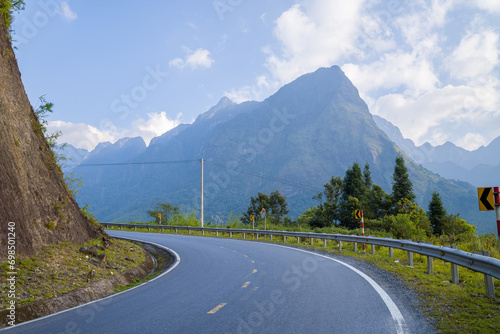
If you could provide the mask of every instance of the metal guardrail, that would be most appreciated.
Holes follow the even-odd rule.
[[[297,232],[266,230],[233,229],[229,228],[198,227],[163,225],[135,224],[111,223],[100,223],[106,227],[113,226],[122,228],[124,227],[137,229],[138,228],[158,229],[181,230],[193,231],[208,232],[222,233],[227,233],[231,238],[234,233],[243,235],[243,239],[248,234],[257,235],[257,239],[261,235],[269,235],[272,241],[273,236],[283,237],[283,242],[288,237],[292,237],[297,238],[298,242],[302,238],[309,238],[312,246],[314,239],[323,240],[324,247],[326,244],[326,240],[333,240],[339,242],[339,249],[342,249],[342,242],[346,242],[353,243],[354,251],[357,251],[357,244],[364,244],[372,245],[370,253],[375,254],[375,246],[379,246],[388,247],[391,258],[393,249],[400,249],[408,252],[408,262],[411,267],[413,264],[413,253],[421,254],[427,257],[428,273],[433,274],[432,262],[434,258],[438,259],[451,263],[452,282],[458,284],[458,266],[460,266],[484,274],[487,295],[491,297],[495,297],[494,287],[492,277],[500,279],[500,260],[486,256],[467,252],[454,248],[443,246],[438,246],[405,240],[361,236],[304,232]]]

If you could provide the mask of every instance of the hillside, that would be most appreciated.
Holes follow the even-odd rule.
[[[84,185],[77,200],[82,204],[90,203],[92,209],[103,221],[116,221],[145,219],[146,210],[152,208],[154,201],[174,203],[188,210],[199,210],[200,184],[200,159],[205,158],[205,216],[213,222],[224,223],[229,215],[241,213],[248,205],[250,197],[260,192],[269,193],[277,189],[287,196],[291,217],[295,217],[314,204],[312,197],[333,176],[344,176],[345,170],[355,162],[362,164],[369,163],[374,181],[390,193],[395,157],[403,152],[377,125],[357,90],[339,67],[333,66],[302,76],[262,102],[248,102],[236,104],[225,98],[207,112],[199,116],[193,124],[183,124],[152,141],[149,147],[135,157],[124,156],[122,162],[167,162],[160,164],[105,166],[82,166],[73,170],[83,176]],[[407,158],[407,163],[419,204],[426,209],[434,189],[440,191],[447,210],[461,215],[484,230],[485,222],[478,213],[475,188],[466,183],[446,180]],[[113,162],[103,150],[100,163]],[[105,149],[116,151],[116,143]]]
[[[54,157],[44,137],[37,119],[25,92],[18,67],[5,25],[4,18],[0,14],[0,174],[0,211],[2,235],[7,236],[8,232],[15,232],[16,250],[18,255],[31,255],[39,252],[44,245],[68,241],[82,243],[98,235],[98,228],[89,224],[79,209],[77,204],[65,188],[60,170],[56,165]],[[7,238],[0,238],[0,248],[7,249]],[[0,260],[7,256],[7,251],[0,253]]]

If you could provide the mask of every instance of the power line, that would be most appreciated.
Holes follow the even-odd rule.
[[[174,164],[185,163],[200,162],[200,158],[196,160],[182,160],[164,161],[142,162],[127,162],[111,163],[107,163],[85,164],[81,164],[76,167],[82,166],[85,167],[106,166],[112,166],[133,165],[143,165],[164,164]]]
[[[295,187],[318,191],[323,191],[320,188],[305,184],[297,182],[275,177],[258,172],[252,171],[237,167],[230,167],[225,164],[213,161],[203,160],[207,163],[221,168],[235,171],[268,180],[284,184],[287,184]],[[169,164],[179,164],[186,163],[201,162],[201,159],[197,159],[195,160],[178,160],[162,161],[140,162],[128,162],[106,163],[85,164],[81,164],[77,166],[87,167],[110,166],[142,165]]]

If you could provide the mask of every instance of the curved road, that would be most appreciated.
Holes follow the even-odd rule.
[[[131,238],[159,244],[174,250],[181,259],[173,270],[147,283],[120,294],[70,310],[20,325],[6,331],[10,333],[230,333],[421,333],[432,329],[411,305],[406,305],[407,298],[398,299],[389,295],[373,280],[357,269],[335,259],[297,249],[264,243],[218,238],[111,231],[109,235]]]

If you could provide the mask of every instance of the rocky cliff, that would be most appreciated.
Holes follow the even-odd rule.
[[[20,73],[5,25],[4,19],[0,15],[0,226],[1,230],[0,247],[0,262],[7,257],[8,232],[15,233],[10,235],[16,242],[16,254],[28,256],[41,250],[44,245],[65,241],[76,242],[84,242],[101,233],[99,227],[89,223],[79,209],[78,205],[66,189],[60,169],[57,165],[53,154],[47,143],[38,121],[25,92]]]

